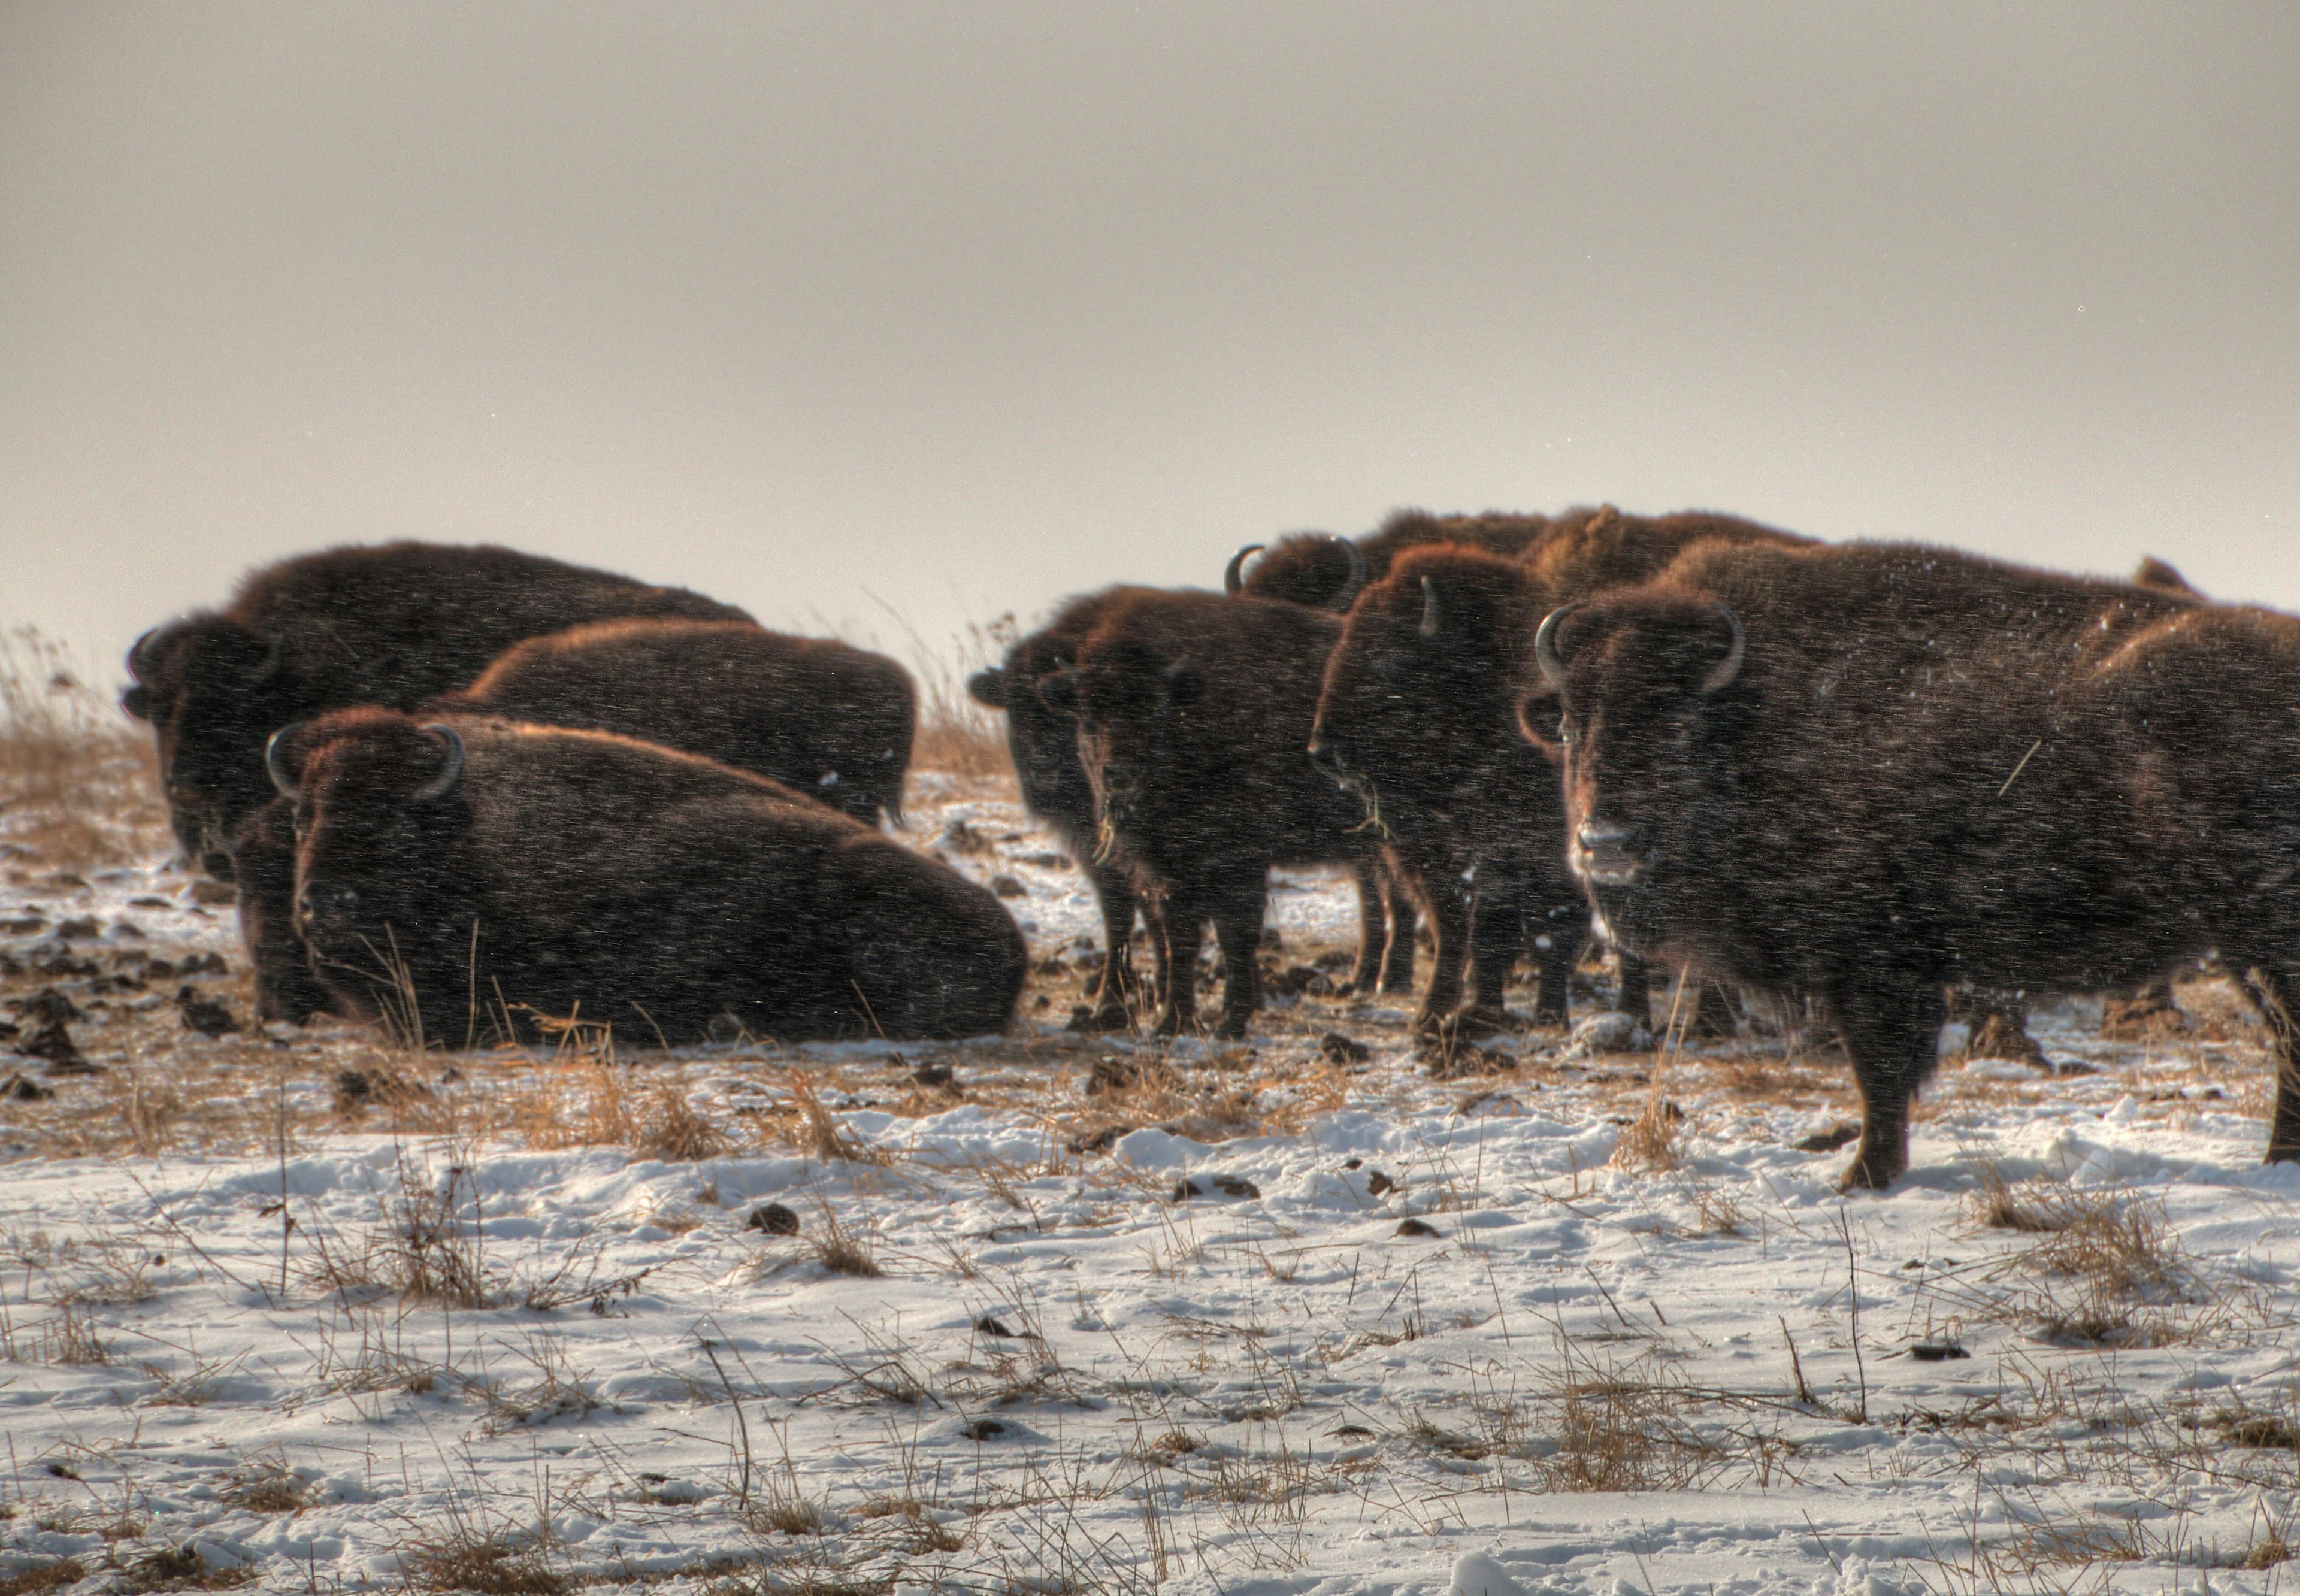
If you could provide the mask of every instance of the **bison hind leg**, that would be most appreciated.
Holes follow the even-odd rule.
[[[1918,1087],[1937,1065],[1939,1030],[1946,1017],[1946,990],[1936,981],[1872,979],[1857,984],[1843,983],[1829,994],[1829,1007],[1841,1034],[1862,1101],[1862,1128],[1854,1160],[1839,1185],[1846,1191],[1886,1191],[1908,1168],[1908,1111]]]

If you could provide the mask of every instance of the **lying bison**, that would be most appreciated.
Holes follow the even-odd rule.
[[[1138,590],[1114,596],[1077,647],[1072,669],[1041,684],[1054,707],[1076,713],[1081,761],[1095,788],[1108,856],[1127,861],[1161,898],[1167,951],[1160,1029],[1168,1035],[1196,1025],[1196,952],[1205,924],[1213,924],[1225,967],[1225,1001],[1219,1035],[1241,1035],[1259,1006],[1258,949],[1271,865],[1322,863],[1372,868],[1382,853],[1379,834],[1363,826],[1357,804],[1321,776],[1304,755],[1324,661],[1341,628],[1335,616],[1290,603]]]
[[[882,810],[897,819],[912,742],[915,693],[909,673],[891,659],[833,640],[793,636],[740,622],[626,620],[598,623],[521,641],[503,653],[466,690],[434,701],[429,711],[482,714],[559,727],[613,732],[704,756],[784,782],[863,823],[876,825]]]
[[[896,815],[912,736],[912,691],[908,674],[892,661],[837,643],[786,636],[741,622],[604,622],[513,644],[467,691],[443,696],[414,711],[426,719],[471,715],[627,735],[785,782],[798,792],[873,825],[882,808]],[[301,1023],[327,1007],[325,993],[312,983],[290,920],[292,860],[284,799],[275,798],[235,827],[228,842],[261,1018]]]
[[[1501,1023],[1503,983],[1521,946],[1538,970],[1538,1023],[1564,1020],[1568,977],[1585,939],[1588,908],[1566,866],[1562,807],[1526,802],[1555,781],[1551,767],[1517,731],[1516,704],[1538,680],[1529,645],[1538,620],[1557,604],[1611,586],[1644,580],[1704,538],[1795,548],[1811,541],[1738,519],[1700,512],[1646,519],[1611,512],[1563,516],[1514,561],[1451,544],[1408,549],[1356,600],[1327,665],[1310,748],[1318,767],[1360,799],[1430,906],[1438,967],[1415,1023],[1422,1030],[1441,1023],[1470,990],[1465,1018],[1478,1027]],[[1625,954],[1619,1003],[1642,1023],[1648,1019],[1646,973],[1636,958]],[[1712,1023],[1730,1019],[1712,988]]]
[[[990,894],[883,835],[762,777],[629,738],[465,717],[429,723],[394,711],[366,708],[338,712],[279,733],[266,754],[271,777],[294,804],[296,922],[320,978],[346,1011],[432,1037],[474,1039],[483,1023],[529,1038],[542,1019],[572,1016],[673,1044],[704,1040],[729,1018],[753,1035],[785,1039],[957,1037],[996,1031],[1006,1023],[1026,974],[1026,950],[1017,927]]]
[[[1804,551],[1696,547],[1649,586],[1562,607],[1542,621],[1534,647],[1547,689],[1523,706],[1528,736],[1558,740],[1573,866],[1613,938],[1644,956],[1688,959],[1755,988],[1817,996],[1841,1031],[1864,1102],[1863,1132],[1846,1186],[1882,1190],[1907,1168],[1907,1105],[1935,1064],[1947,985],[2064,992],[2129,986],[2217,946],[2232,968],[2257,968],[2279,1034],[2282,1073],[2269,1158],[2300,1158],[2289,1015],[2300,1012],[2300,898],[2288,800],[2300,772],[2288,724],[2300,677],[2300,621],[2207,608],[2177,590],[2053,576],[1929,547],[1858,545]]]
[[[252,573],[221,611],[200,612],[143,635],[126,657],[134,683],[121,700],[127,712],[153,725],[173,827],[187,856],[221,875],[230,869],[224,842],[245,816],[271,797],[262,758],[266,738],[279,727],[331,708],[371,702],[405,711],[470,682],[506,647],[520,639],[591,621],[626,617],[747,621],[745,612],[682,589],[650,586],[626,578],[496,547],[399,543],[373,547],[340,548],[287,560]]]

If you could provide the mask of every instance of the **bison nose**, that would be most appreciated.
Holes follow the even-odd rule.
[[[1584,823],[1575,833],[1572,863],[1577,872],[1594,882],[1607,885],[1623,885],[1635,879],[1644,861],[1635,846],[1636,837],[1629,828],[1608,822]]]
[[[323,935],[328,932],[343,930],[356,919],[362,902],[361,894],[353,888],[306,888],[298,902],[298,918],[309,932]]]

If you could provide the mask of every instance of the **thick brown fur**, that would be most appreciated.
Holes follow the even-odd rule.
[[[1337,617],[1296,604],[1192,592],[1136,593],[1113,599],[1077,649],[1073,672],[1050,681],[1047,690],[1078,712],[1082,764],[1093,783],[1113,856],[1129,862],[1162,902],[1168,946],[1160,1028],[1169,1034],[1196,1026],[1196,955],[1204,925],[1213,923],[1225,967],[1225,998],[1219,1035],[1242,1035],[1260,1004],[1256,959],[1271,865],[1293,863],[1371,864],[1382,852],[1378,834],[1362,826],[1359,806],[1313,769],[1305,752],[1325,657],[1341,630]]]
[[[544,1016],[608,1023],[626,1043],[702,1041],[729,1016],[752,1035],[779,1038],[956,1037],[998,1030],[1007,1022],[1027,968],[1027,952],[1016,926],[988,892],[869,827],[762,777],[626,737],[471,718],[448,719],[465,751],[461,771],[439,796],[421,790],[447,774],[451,746],[412,717],[372,708],[340,711],[299,726],[280,739],[281,763],[295,785],[296,926],[340,1008],[454,1044],[504,1030],[530,1040]]]
[[[502,548],[404,542],[371,547],[339,547],[281,561],[251,573],[222,611],[197,612],[145,636],[127,657],[134,685],[121,700],[124,709],[154,726],[174,829],[188,858],[221,874],[229,869],[226,840],[241,819],[271,796],[262,758],[266,739],[277,728],[329,709],[371,702],[404,711],[469,683],[512,642],[586,622],[627,617],[748,621],[744,611],[682,589],[651,586],[627,578]]]
[[[881,810],[898,820],[914,725],[915,691],[909,673],[892,659],[834,640],[794,636],[740,622],[620,620],[588,625],[516,643],[496,659],[466,690],[433,701],[437,711],[483,714],[545,725],[613,732],[697,754],[782,782],[866,824],[877,825]]]
[[[1074,667],[1079,644],[1099,623],[1104,612],[1150,589],[1119,588],[1069,601],[1047,626],[1012,644],[1001,665],[977,672],[967,684],[975,701],[1006,712],[1010,753],[1025,807],[1059,837],[1096,892],[1104,924],[1106,952],[1104,967],[1088,984],[1088,1028],[1124,1028],[1130,1024],[1129,1004],[1143,1006],[1131,958],[1131,941],[1138,908],[1148,915],[1153,949],[1162,958],[1162,938],[1155,924],[1155,905],[1138,899],[1130,869],[1124,863],[1097,857],[1097,819],[1092,786],[1080,763],[1075,716],[1068,707],[1057,708],[1044,696],[1043,686]],[[1162,990],[1162,975],[1154,971],[1154,984]]]
[[[1732,518],[1700,513],[1648,519],[1607,511],[1562,516],[1514,561],[1453,544],[1409,548],[1357,599],[1326,667],[1312,744],[1320,767],[1364,800],[1431,908],[1438,967],[1415,1023],[1424,1030],[1439,1024],[1468,992],[1474,1023],[1502,1023],[1502,983],[1521,946],[1529,953],[1539,975],[1538,1023],[1563,1022],[1569,973],[1585,939],[1587,905],[1565,863],[1562,808],[1527,801],[1555,779],[1551,765],[1517,730],[1517,703],[1540,683],[1529,650],[1535,628],[1551,608],[1606,587],[1647,579],[1693,543],[1712,537],[1791,547],[1811,541]],[[1626,960],[1619,1002],[1646,1024],[1645,971],[1632,956]]]
[[[1846,1185],[1881,1190],[1905,1170],[1907,1104],[1935,1063],[1946,984],[2062,993],[2128,987],[2217,946],[2232,968],[2261,967],[2276,1011],[2300,1013],[2300,892],[2289,862],[2300,829],[2287,817],[2300,770],[2288,726],[2300,677],[2300,621],[2207,608],[2173,589],[2061,577],[1921,545],[1854,545],[1794,551],[1696,547],[1649,586],[1601,595],[1555,627],[1567,816],[1574,865],[1614,937],[1645,956],[1685,958],[1755,988],[1818,996],[1840,1027],[1864,1101],[1863,1136]],[[2284,1074],[2269,1157],[2300,1158],[2289,1028],[2279,1023]],[[1723,604],[1741,621],[1747,641],[1738,675],[1704,693],[1731,647]],[[1557,700],[1531,700],[1524,721],[1530,735],[1557,727]]]

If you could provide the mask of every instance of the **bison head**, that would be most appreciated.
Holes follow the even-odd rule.
[[[1107,849],[1114,831],[1132,828],[1143,821],[1154,800],[1159,775],[1182,769],[1188,761],[1178,750],[1192,710],[1204,695],[1204,679],[1188,658],[1170,659],[1159,650],[1136,639],[1123,636],[1101,640],[1083,651],[1074,669],[1045,684],[1049,700],[1075,713],[1078,761],[1090,782]]]
[[[1073,661],[1070,642],[1032,636],[1014,644],[1003,666],[980,670],[969,679],[968,691],[976,702],[1006,712],[1010,754],[1027,807],[1039,815],[1085,814],[1092,802],[1083,788],[1078,765],[1076,721],[1064,688],[1057,686],[1050,697],[1048,684],[1061,680]]]
[[[228,836],[246,816],[270,800],[261,756],[267,736],[299,711],[292,685],[283,669],[279,642],[271,634],[212,615],[195,617],[144,635],[129,651],[126,661],[134,683],[121,700],[125,711],[153,725],[173,828],[186,856],[221,878],[231,878]]]
[[[1722,811],[1729,752],[1747,708],[1747,686],[1742,680],[1746,639],[1740,619],[1721,604],[1688,594],[1625,593],[1554,611],[1536,631],[1535,655],[1543,679],[1556,696],[1530,696],[1520,711],[1522,730],[1562,766],[1570,866],[1588,890],[1612,935],[1631,952],[1651,955],[1671,900],[1699,880],[1710,841],[1733,819]],[[1558,718],[1551,727],[1539,724],[1552,709]]]
[[[1323,532],[1302,532],[1286,535],[1247,570],[1247,559],[1266,545],[1246,544],[1233,556],[1225,571],[1224,586],[1228,594],[1272,599],[1338,612],[1347,610],[1368,579],[1366,558],[1354,542]]]
[[[1518,568],[1504,560],[1449,545],[1412,552],[1360,596],[1328,661],[1310,746],[1311,759],[1330,777],[1362,798],[1378,822],[1382,792],[1453,810],[1474,793],[1546,776],[1514,728],[1517,666],[1529,624],[1531,589]]]
[[[276,733],[263,755],[273,783],[293,803],[296,853],[294,923],[317,960],[330,967],[370,970],[388,948],[414,940],[393,932],[459,918],[450,906],[469,886],[454,871],[455,839],[469,827],[470,811],[461,789],[466,753],[461,733],[446,723],[423,724],[395,711],[364,709],[343,711]]]

